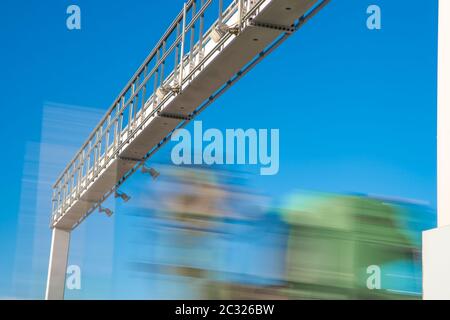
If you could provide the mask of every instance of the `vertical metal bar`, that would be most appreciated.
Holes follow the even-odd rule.
[[[98,133],[97,134],[97,139],[96,156],[95,163],[96,169],[96,173],[97,173],[101,156],[102,143],[103,129],[103,124],[99,129]]]
[[[114,129],[114,143],[113,152],[114,154],[117,150],[119,142],[118,135],[119,135],[120,111],[120,102],[116,107],[116,113]]]
[[[119,115],[119,119],[118,142],[119,146],[122,141],[123,122],[123,118],[125,109],[125,97],[122,97],[121,102],[120,110]]]
[[[67,171],[66,176],[66,185],[65,183],[66,187],[65,202],[66,209],[68,205],[68,200],[70,193],[69,186],[69,182],[70,178],[69,175],[69,171]]]
[[[71,180],[72,178],[71,197],[71,201],[73,201],[76,199],[77,181],[78,181],[77,176],[77,170],[78,166],[77,159],[74,163],[72,173]]]
[[[100,136],[100,142],[98,146],[98,150],[96,162],[96,173],[95,177],[98,177],[100,173],[103,168],[102,163],[102,149],[103,143],[101,142],[102,140],[102,136]]]
[[[148,80],[143,80],[145,82],[142,89],[141,106],[141,119],[144,119],[144,114],[146,101],[147,87]],[[146,65],[144,69],[144,79],[147,77],[148,67],[148,65]],[[158,61],[158,58],[155,60]],[[158,52],[159,54],[159,49]]]
[[[134,97],[132,101],[131,101],[129,105],[128,126],[127,133],[128,131],[128,138],[130,135],[132,130],[133,122],[134,110],[136,97]],[[134,95],[135,91],[136,84],[134,81],[132,85],[132,90],[131,95]]]
[[[60,215],[62,215],[64,211],[64,179],[66,178],[63,178],[61,182],[63,184],[60,187]]]
[[[66,211],[65,210],[66,204],[67,186],[66,184],[67,182],[67,171],[64,175],[64,177],[63,181],[64,181],[63,185],[63,189],[62,204],[62,212]]]
[[[58,204],[57,200],[58,194],[58,187],[56,186],[54,187],[53,188],[53,192],[52,203],[53,201],[52,208],[52,220],[53,222],[56,218],[58,209]]]
[[[219,16],[218,21],[220,25],[223,21],[223,0],[219,0],[219,5],[218,3],[219,9]]]
[[[69,175],[69,171],[67,171],[66,176],[66,188],[65,201],[65,205],[67,209],[68,206],[68,199],[70,194],[69,183],[70,179]]]
[[[93,143],[93,155],[92,172],[92,181],[93,181],[96,175],[97,160],[98,148],[98,130],[94,138]]]
[[[74,185],[73,198],[76,199],[77,199],[78,192],[79,174],[79,157],[77,157],[76,164],[76,170],[74,172]]]
[[[95,162],[95,135],[93,139],[91,142],[91,149],[89,157],[89,163],[91,167],[92,165],[92,174],[89,180],[90,182],[92,181],[94,176]]]
[[[86,186],[86,153],[86,149],[84,148],[82,152],[82,156],[81,171],[81,177],[80,185],[81,187],[81,183],[85,182],[84,183]]]
[[[89,184],[90,180],[89,175],[91,162],[92,146],[92,140],[91,140],[88,145],[87,165],[87,176],[86,187]]]
[[[178,60],[180,45],[180,43],[177,43],[174,50],[175,50],[175,54],[174,69],[174,80],[175,82],[178,81]],[[178,20],[177,24],[176,33],[176,39],[179,37],[180,33],[180,23]]]
[[[83,186],[83,180],[84,176],[83,172],[84,168],[84,153],[83,151],[80,155],[80,160],[79,177],[79,188],[78,195],[81,195],[82,190]]]
[[[59,217],[62,211],[61,206],[62,208],[61,195],[61,180],[58,185],[57,207],[57,211],[61,211],[58,213],[58,217]]]
[[[108,158],[109,143],[110,139],[111,123],[111,112],[108,116],[107,125],[107,129],[105,143],[105,163],[107,162]]]
[[[58,205],[59,215],[58,217],[62,215],[63,209],[63,187],[62,182],[63,184],[63,177],[58,187]]]
[[[137,87],[138,89],[140,85],[138,80],[136,83],[136,87],[134,88],[134,92],[136,93],[134,101],[135,102],[134,105],[133,122],[137,121],[136,120],[137,114],[139,110],[140,105],[139,101],[140,99],[140,95],[141,91],[137,91]],[[140,80],[142,78],[141,75],[140,75],[138,79]],[[135,127],[135,123],[133,123],[133,128]]]
[[[71,201],[74,201],[76,198],[77,183],[78,179],[77,180],[78,175],[77,174],[77,170],[78,166],[77,165],[77,161],[75,161],[73,170],[72,175],[72,186],[71,197]]]
[[[79,156],[78,171],[77,188],[77,199],[80,195],[81,186],[82,174],[82,155]]]
[[[160,80],[160,84],[162,85],[164,80],[165,62],[165,60],[161,62],[161,69]],[[161,48],[162,52],[161,51],[161,56],[164,56],[166,49],[166,40],[164,40]]]
[[[75,184],[75,180],[74,176],[75,172],[75,162],[70,169],[69,184],[70,184],[69,195],[69,205],[72,202],[74,190]]]
[[[185,39],[186,17],[187,7],[185,2],[184,5],[183,10],[182,29],[181,47],[180,60],[180,68],[179,81],[180,89],[181,89],[183,81],[183,77],[184,59],[184,53]]]
[[[156,98],[155,100],[156,94],[157,88],[158,88],[160,72],[159,73],[160,68],[163,69],[163,64],[162,62],[156,70],[154,74],[153,94],[153,101],[151,101],[156,103]],[[160,58],[162,47],[160,47],[157,51],[156,60],[156,64],[160,63]]]
[[[195,32],[195,27],[196,23],[195,21],[192,25],[190,32],[190,40],[189,59],[189,71],[190,73],[195,65],[194,56],[193,49],[194,51]],[[195,0],[194,0],[192,6],[192,18],[191,16],[192,22],[194,18],[196,13],[196,5],[197,1]]]
[[[102,127],[100,127],[99,131],[97,131],[95,146],[94,151],[94,179],[97,175],[98,167],[98,164],[100,156],[100,150],[101,152],[100,145],[100,139]]]
[[[76,171],[75,163],[74,163],[71,169],[70,180],[70,192],[69,203],[71,203],[74,197],[75,183],[75,169]]]
[[[56,201],[56,192],[55,188],[53,188],[52,193],[52,210],[51,212],[52,222],[55,216],[55,207],[57,210]]]
[[[100,160],[102,153],[102,141],[103,129],[103,125],[98,132],[97,135],[97,144],[95,160],[95,173],[96,177],[98,173],[98,169],[100,166]]]
[[[203,59],[203,38],[204,20],[204,13],[202,13],[200,17],[199,28],[199,34],[198,53],[198,63],[200,63]],[[205,0],[201,0],[201,5],[200,9],[203,9]]]
[[[67,185],[66,203],[67,207],[70,203],[70,201],[71,187],[70,189],[71,181],[71,168],[73,167],[69,167],[67,171],[67,182],[66,187]]]

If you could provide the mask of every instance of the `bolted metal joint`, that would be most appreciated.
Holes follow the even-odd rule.
[[[177,86],[172,86],[167,85],[159,87],[156,91],[156,96],[158,100],[158,101],[162,101],[167,95],[168,94],[172,92],[172,93],[179,94],[181,90],[180,86],[176,85]]]
[[[214,42],[217,43],[221,40],[223,36],[224,36],[228,33],[230,33],[234,35],[238,35],[240,31],[239,27],[235,26],[231,27],[222,22],[218,22],[216,26],[211,33],[211,37]]]

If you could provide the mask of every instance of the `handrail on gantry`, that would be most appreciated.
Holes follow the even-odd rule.
[[[83,210],[78,205],[90,205],[99,202],[99,195],[92,196],[103,182],[102,176],[105,171],[110,172],[117,164],[116,160],[139,162],[144,162],[143,153],[130,153],[127,149],[147,124],[153,123],[153,117],[177,117],[180,121],[195,117],[196,110],[190,108],[190,113],[177,115],[165,110],[171,99],[177,99],[179,93],[189,90],[188,86],[202,71],[226,45],[231,37],[238,37],[243,32],[247,32],[247,26],[254,26],[264,30],[276,30],[290,34],[295,29],[294,25],[271,24],[263,20],[256,20],[272,0],[228,0],[229,3],[224,10],[224,0],[189,0],[144,61],[128,82],[79,150],[60,175],[53,186],[52,223],[57,223],[62,215],[71,210]],[[321,4],[308,12],[317,11],[330,0],[305,0],[305,5],[316,2]],[[213,3],[219,4],[211,20],[208,15]],[[287,0],[280,0],[280,4],[287,7]],[[122,170],[117,179],[121,180],[124,173]],[[300,20],[310,16],[307,12]],[[114,189],[119,185],[117,180]],[[73,209],[75,205],[79,209]]]
[[[179,72],[180,82],[182,86],[185,61],[192,63],[192,59],[195,53],[201,53],[205,46],[211,38],[211,30],[220,22],[225,21],[238,9],[240,13],[244,6],[248,9],[245,16],[240,14],[238,24],[241,28],[241,22],[252,13],[254,8],[264,1],[240,0],[231,1],[230,5],[223,9],[223,0],[219,0],[219,19],[214,19],[205,33],[205,12],[215,0],[190,0],[185,4],[183,9],[171,24],[157,44],[132,77],[85,142],[57,179],[53,186],[53,211],[63,207],[68,197],[72,195],[74,189],[79,192],[81,180],[86,181],[91,171],[95,169],[96,163],[102,156],[102,148],[107,157],[113,157],[117,155],[119,142],[126,128],[130,128],[132,122],[139,112],[139,98],[141,98],[141,109],[145,109],[149,101],[153,99],[156,108],[155,94],[158,87],[162,87]],[[164,77],[165,66],[172,53],[175,60],[173,68],[167,77]],[[191,31],[189,52],[185,53],[184,48],[186,36]],[[154,87],[147,98],[147,83],[154,76]],[[131,104],[127,126],[123,127],[124,113]],[[198,39],[194,46],[196,23],[199,22]],[[202,55],[198,54],[197,66],[201,64]],[[112,146],[115,150],[111,156],[107,154]],[[191,10],[191,19],[187,22],[187,14]],[[149,71],[152,60],[156,65]],[[168,40],[175,34],[175,38],[172,43]],[[110,136],[114,137],[113,142],[110,146]],[[191,76],[192,72],[188,72],[187,78]],[[101,143],[106,136],[106,143]],[[200,9],[196,8],[200,1]]]
[[[68,169],[82,152],[82,151],[94,137],[96,132],[99,130],[114,110],[116,106],[138,80],[142,73],[156,55],[161,48],[163,48],[170,35],[176,30],[178,24],[182,22],[184,18],[184,12],[193,8],[197,2],[197,0],[190,0],[185,4],[185,8],[180,12],[160,39],[150,53],[131,78],[114,101],[106,113],[92,132],[82,146],[57,179],[53,186],[54,187],[58,184]],[[185,32],[191,28],[211,4],[214,0],[202,0],[201,8],[187,25],[185,25]],[[180,35],[178,36],[171,47],[165,51],[167,55],[160,57],[154,69],[158,69],[164,61],[170,51],[182,40]],[[236,0],[224,11],[218,13],[222,18],[228,9],[238,3],[242,1]],[[135,91],[134,95],[137,95],[138,90]],[[129,100],[133,98],[130,96]]]
[[[107,119],[121,99],[131,87],[138,77],[148,64],[154,57],[158,51],[161,47],[163,43],[174,29],[179,21],[182,17],[184,9],[182,10],[173,21],[164,34],[157,43],[150,53],[131,78],[114,101],[110,107],[107,112],[99,122],[80,149],[78,151],[75,156],[72,160],[58,177],[56,181],[53,186],[54,188],[62,178],[67,169],[72,165],[76,158],[88,144],[94,136],[96,132],[102,125]],[[189,0],[186,5],[190,8],[195,1],[196,0]],[[213,0],[207,0],[207,2],[211,2]]]

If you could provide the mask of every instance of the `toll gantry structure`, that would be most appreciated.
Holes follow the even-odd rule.
[[[111,195],[115,193],[124,181],[143,166],[147,160],[165,144],[176,129],[184,127],[238,80],[325,6],[331,0],[189,0],[127,84],[77,153],[54,183],[53,188],[51,221],[52,239],[47,284],[46,299],[63,299],[70,237],[70,233]]]

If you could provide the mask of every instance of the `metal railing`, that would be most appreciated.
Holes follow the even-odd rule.
[[[135,136],[142,127],[143,123],[152,116],[173,96],[180,92],[183,88],[183,84],[194,76],[202,67],[204,63],[223,44],[226,39],[208,47],[211,42],[211,32],[221,23],[229,23],[231,18],[238,15],[238,19],[234,23],[239,32],[243,26],[243,22],[247,20],[264,0],[195,0],[189,0],[185,5],[154,48],[116,99],[75,156],[58,178],[53,186],[52,211],[52,220],[54,221],[64,214],[67,210],[95,180],[112,161],[117,158],[123,147],[127,143]]]

